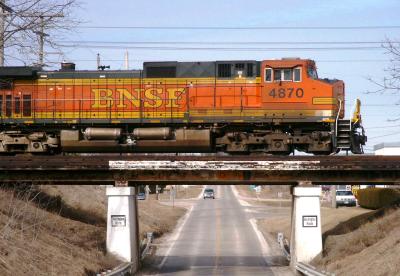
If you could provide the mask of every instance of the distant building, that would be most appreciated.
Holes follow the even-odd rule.
[[[400,142],[384,143],[386,142],[375,145],[374,144],[373,150],[374,148],[374,154],[377,155],[400,155]]]

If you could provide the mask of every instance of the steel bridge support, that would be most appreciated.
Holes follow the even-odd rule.
[[[305,181],[303,182],[299,182],[299,185],[292,188],[292,205],[291,228],[290,253],[291,257],[290,265],[294,269],[297,262],[301,262],[308,263],[316,256],[322,252],[321,214],[320,207],[321,188],[319,187],[312,186],[311,182]]]
[[[123,261],[132,263],[132,271],[133,275],[139,268],[140,263],[139,244],[138,210],[137,198],[136,197],[137,192],[135,187],[128,187],[127,182],[126,181],[126,186],[121,186],[120,182],[114,187],[107,187],[106,192],[108,200],[107,223],[107,240],[106,242],[107,252],[112,253]]]

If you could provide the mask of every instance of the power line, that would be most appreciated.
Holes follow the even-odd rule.
[[[379,44],[383,44],[383,41],[101,41],[69,40],[64,40],[62,41],[56,41],[56,43],[63,43],[84,44],[88,43],[97,44],[142,44],[146,45],[157,44],[168,44],[172,45],[176,44],[181,45],[206,45],[210,44],[215,45],[263,45],[267,44],[276,45],[316,45],[314,44],[323,45],[327,44],[340,45],[348,45]],[[398,43],[397,41],[392,43]]]
[[[69,45],[65,44],[61,44],[58,46],[65,48],[91,48],[114,49],[124,49],[147,50],[151,50],[174,51],[208,51],[212,50],[217,51],[319,51],[342,50],[374,50],[383,49],[380,47],[371,46],[347,47],[267,47],[263,48],[247,47],[175,47],[159,46],[161,47],[153,46],[134,46],[112,45],[99,45],[77,44]]]
[[[351,60],[314,60],[318,63],[324,62],[341,63],[351,62],[352,63],[359,62],[363,63],[364,62],[390,62],[390,60],[378,59],[370,59],[372,60],[366,59],[355,59]],[[398,104],[363,104],[363,106],[398,106]],[[78,61],[87,62],[96,61],[95,57],[94,59],[74,59],[74,61]],[[116,62],[125,61],[125,59],[106,59],[102,58],[103,61],[114,61]],[[148,61],[150,60],[136,59],[129,59],[130,62],[143,62]],[[193,61],[193,59],[189,59],[191,60],[179,60],[182,61]],[[62,61],[52,61],[50,62],[57,63]],[[156,60],[159,61],[163,61],[161,60]]]
[[[368,127],[364,127],[368,130],[375,129],[381,129],[392,128],[396,128],[400,127],[400,125],[392,125],[390,126],[378,126]]]
[[[392,133],[384,135],[376,136],[372,137],[368,137],[368,141],[369,140],[380,138],[391,136],[398,135],[400,134],[400,132],[395,132],[393,133]]]
[[[88,25],[84,26],[78,26],[78,28],[83,29],[133,29],[156,30],[361,30],[384,29],[400,29],[400,25],[385,25],[363,26],[107,26],[101,25],[97,26],[93,25]]]

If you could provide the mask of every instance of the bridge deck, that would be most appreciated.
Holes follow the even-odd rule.
[[[0,157],[0,181],[29,181],[45,183],[72,184],[111,184],[115,181],[128,181],[132,184],[194,184],[253,184],[294,183],[300,181],[311,181],[317,183],[371,183],[382,182],[390,184],[395,183],[400,183],[400,156],[257,156],[197,156],[135,155],[126,156],[112,155],[72,156],[4,156]]]

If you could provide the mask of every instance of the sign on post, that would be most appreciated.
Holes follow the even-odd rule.
[[[318,226],[317,217],[318,216],[303,216],[302,219],[302,226],[305,227],[316,227]]]
[[[111,215],[111,223],[112,227],[125,227],[126,225],[126,216],[124,215]]]

